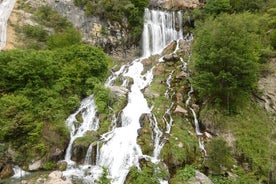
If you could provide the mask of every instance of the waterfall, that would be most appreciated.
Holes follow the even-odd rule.
[[[92,156],[93,148],[93,144],[92,143],[90,144],[85,157],[84,164],[87,165],[91,165],[92,163]]]
[[[72,153],[72,147],[74,142],[77,138],[82,137],[89,131],[93,130],[97,130],[99,127],[99,121],[97,116],[96,115],[96,108],[93,95],[92,95],[87,98],[83,100],[78,110],[67,118],[67,126],[69,127],[70,133],[70,141],[66,151],[65,157],[65,161],[70,164],[74,165],[74,163],[71,159]],[[79,122],[77,119],[77,115],[78,115],[81,114],[83,122]],[[80,124],[79,126],[77,125]]]
[[[70,165],[64,173],[67,178],[73,176],[79,178],[86,183],[93,184],[101,173],[103,167],[108,169],[112,184],[123,184],[129,171],[130,167],[135,166],[139,169],[139,159],[146,157],[137,143],[138,131],[141,127],[139,120],[142,114],[151,114],[151,110],[142,92],[143,89],[150,85],[153,78],[153,67],[145,73],[142,60],[151,55],[162,51],[166,45],[177,39],[182,38],[182,12],[167,12],[145,9],[143,39],[143,57],[137,59],[121,67],[119,71],[113,73],[105,83],[106,87],[113,86],[115,80],[119,77],[124,78],[122,86],[126,87],[128,83],[127,78],[131,78],[133,82],[130,87],[127,97],[127,104],[123,109],[120,115],[120,127],[112,126],[110,131],[102,135],[100,140],[97,142],[96,161],[96,165],[90,165],[89,157],[91,154],[89,148],[87,152],[87,158],[84,165],[77,165],[71,160],[72,148],[73,143],[77,138],[85,135],[88,130],[96,130],[99,126],[99,121],[96,115],[96,108],[92,95],[83,101],[79,109],[66,120],[71,133],[71,139],[67,149],[65,159]],[[151,160],[157,160],[162,147],[165,143],[165,138],[161,139],[162,133],[159,129],[156,118],[152,115],[154,129],[156,136],[153,138],[155,142],[155,149]],[[163,118],[167,124],[167,128],[166,132],[169,132],[173,121],[170,113],[173,103],[165,113]],[[77,123],[76,114],[82,113],[83,122],[78,128],[75,124]],[[170,86],[171,74],[167,80],[168,89],[166,93],[167,98],[171,98],[170,93]],[[169,116],[169,120],[165,119]],[[115,121],[110,124],[115,124]],[[117,118],[113,116],[115,120]]]
[[[177,12],[177,15],[175,15],[175,12],[164,12],[162,11],[145,9],[144,21],[143,30],[144,28],[143,35],[143,57],[147,57],[151,55],[156,54],[162,51],[165,47],[169,43],[174,40],[181,39],[183,34],[182,27],[182,13],[181,11]]]

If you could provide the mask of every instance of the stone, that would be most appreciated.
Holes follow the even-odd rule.
[[[197,170],[195,172],[195,177],[197,182],[195,183],[204,184],[213,184],[213,182],[205,175]]]
[[[179,60],[179,57],[175,54],[168,54],[170,55],[165,55],[163,58],[164,61],[166,62],[173,61],[174,62]]]
[[[3,168],[0,173],[0,178],[3,179],[8,178],[14,175],[14,172],[12,166],[9,164],[5,164],[4,163]]]
[[[171,53],[175,50],[177,42],[175,41],[172,42],[163,50],[162,55],[165,55]]]
[[[35,171],[41,168],[42,166],[42,161],[40,160],[36,160],[38,161],[35,161],[31,164],[28,166],[30,172],[31,171]]]
[[[128,92],[129,90],[127,88],[120,86],[110,86],[110,89],[112,93],[113,94],[117,96],[125,96]]]
[[[65,177],[63,176],[61,171],[55,171],[51,172],[48,176],[48,177],[44,183],[42,184],[72,184],[71,181],[67,181]]]
[[[150,6],[153,7],[157,8],[174,9],[180,9],[193,8],[197,8],[202,6],[202,4],[207,0],[150,0]]]
[[[188,116],[188,111],[179,105],[177,105],[174,111],[174,113],[180,115],[184,116]]]
[[[184,79],[188,77],[188,74],[186,72],[182,71],[176,76],[176,79]]]

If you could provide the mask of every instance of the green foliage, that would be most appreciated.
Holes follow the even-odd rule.
[[[259,35],[260,31],[258,17],[248,13],[243,13],[245,14],[233,15],[224,14],[214,19],[209,19],[197,29],[193,49],[193,54],[194,60],[193,67],[194,75],[192,83],[198,91],[200,96],[206,98],[212,103],[216,103],[228,108],[229,109],[235,109],[237,102],[256,87],[258,72],[258,63],[262,46]]]
[[[79,44],[81,40],[81,36],[80,32],[72,28],[68,28],[68,29],[64,31],[61,33],[55,33],[51,35],[47,38],[47,42],[46,44],[48,49],[52,49],[66,47],[76,44]]]
[[[274,49],[276,49],[276,30],[275,28],[272,32],[271,30],[270,36],[271,44]]]
[[[195,176],[195,168],[191,165],[185,165],[184,169],[178,170],[174,176],[171,180],[170,183],[173,184],[183,184],[181,183],[186,182],[191,178]]]
[[[126,184],[133,184],[131,183],[140,184],[146,184],[144,183],[151,184],[155,184],[160,183],[159,180],[162,179],[166,178],[168,173],[162,168],[161,168],[157,165],[150,165],[152,166],[143,165],[143,166],[140,171],[135,167],[131,167],[130,171],[127,177]]]
[[[234,163],[234,160],[231,154],[231,148],[228,146],[226,141],[219,137],[218,138],[214,138],[209,142],[208,142],[206,150],[207,150],[208,155],[205,162],[205,166],[209,168],[212,171],[217,174],[222,174],[228,170],[230,170],[232,167]]]
[[[66,18],[59,15],[58,12],[52,10],[51,7],[47,6],[40,6],[34,13],[34,19],[39,23],[44,26],[52,28],[57,32],[59,32],[67,28],[71,28],[72,26],[72,24],[67,21]]]
[[[253,0],[255,1],[251,0],[230,0],[230,3],[234,10],[239,11],[237,12],[246,11],[257,11],[263,8],[264,7],[267,0]]]
[[[0,124],[1,128],[0,133],[0,141],[5,142],[13,147],[19,153],[18,160],[26,162],[37,156],[45,156],[45,152],[53,146],[58,146],[63,145],[68,136],[68,131],[66,131],[65,122],[66,117],[79,105],[80,99],[86,96],[89,91],[93,91],[95,86],[100,90],[104,91],[100,84],[105,79],[108,63],[107,58],[101,49],[85,45],[75,45],[70,47],[56,49],[51,51],[17,50],[6,51],[0,53],[0,87],[1,91],[0,102]],[[105,99],[104,96],[108,94],[104,92],[98,97],[102,104]],[[56,137],[58,141],[49,141],[49,136]],[[103,104],[102,109],[107,108]]]
[[[25,34],[28,39],[37,39],[37,40],[42,42],[46,41],[48,35],[46,31],[40,26],[32,26],[27,24],[25,25],[24,25],[22,30],[24,34]]]
[[[261,181],[265,183],[268,179],[269,173],[275,170],[276,147],[275,140],[273,136],[275,136],[275,122],[266,111],[266,110],[251,102],[243,102],[241,107],[237,109],[237,113],[232,115],[226,115],[219,110],[214,110],[209,107],[207,111],[204,112],[206,121],[215,122],[219,123],[221,125],[214,128],[220,132],[227,132],[231,134],[232,140],[235,140],[235,144],[233,144],[234,155],[238,165],[248,165],[246,169],[239,167],[232,172],[239,176],[236,183],[259,183],[256,181]],[[215,151],[222,151],[219,147],[213,150]],[[209,149],[207,149],[208,156],[210,154]]]
[[[96,183],[97,184],[110,184],[112,180],[112,179],[109,178],[108,175],[109,177],[109,172],[107,168],[105,167],[101,168],[103,169],[103,171],[102,175],[101,175]]]
[[[110,100],[110,93],[109,89],[104,87],[105,86],[100,85],[96,85],[94,89],[93,93],[95,96],[95,101],[97,105],[97,110],[101,113],[107,113],[108,109],[108,104]]]
[[[229,0],[208,0],[204,8],[206,12],[213,15],[217,15],[224,12],[228,12],[232,9],[231,8]]]
[[[43,165],[43,169],[48,170],[52,170],[54,168],[55,164],[52,162],[50,161],[48,162]]]

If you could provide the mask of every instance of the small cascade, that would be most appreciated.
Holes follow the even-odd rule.
[[[29,172],[22,170],[19,166],[15,165],[14,167],[13,165],[14,176],[13,174],[12,178],[17,178],[15,179],[20,178],[21,178],[25,176],[31,174]]]
[[[71,133],[70,134],[71,139],[67,148],[65,156],[65,161],[70,164],[74,164],[75,163],[71,160],[72,152],[72,147],[74,142],[77,138],[82,137],[84,136],[86,132],[93,130],[97,130],[99,127],[99,121],[97,116],[96,115],[96,108],[93,95],[92,95],[87,98],[83,100],[78,110],[73,114],[68,117],[66,121]],[[77,120],[77,115],[79,115],[80,113],[83,121],[82,123]]]
[[[194,119],[194,123],[196,134],[198,137],[199,148],[203,151],[206,156],[206,151],[204,145],[203,134],[200,130],[198,121],[197,116],[194,110],[190,105],[191,97],[191,95],[194,91],[192,85],[188,93],[188,97],[185,103],[188,108],[189,108],[193,115]],[[189,47],[191,47],[191,42],[193,39],[193,35],[188,34],[185,38],[185,40],[189,43]],[[183,71],[187,71],[187,63],[182,59],[184,58],[180,58],[182,63],[183,63],[183,68],[182,66]],[[188,63],[190,62],[191,54],[189,51],[185,51],[187,52],[184,54],[188,55]],[[188,74],[189,76],[189,71]]]
[[[146,57],[160,52],[164,49],[166,45],[170,43],[171,41],[181,39],[183,34],[182,25],[182,13],[181,11],[177,12],[177,15],[175,15],[175,12],[166,12],[157,10],[153,10],[145,9],[143,33],[143,56]]]
[[[92,159],[93,147],[93,143],[90,144],[85,157],[84,164],[85,165],[91,165],[92,163]]]

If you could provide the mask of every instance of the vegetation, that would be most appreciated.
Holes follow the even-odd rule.
[[[57,49],[51,51],[19,50],[6,51],[0,53],[0,71],[1,75],[0,84],[1,93],[0,100],[1,105],[0,110],[0,122],[1,126],[0,135],[0,141],[8,143],[21,154],[18,156],[24,156],[23,160],[27,161],[35,156],[44,156],[51,146],[65,145],[68,133],[64,123],[66,118],[79,104],[80,100],[103,81],[106,78],[108,61],[103,51],[98,48],[85,45],[73,45],[73,46]],[[47,142],[46,140],[49,135],[45,134],[49,128],[56,133],[58,142]],[[100,105],[103,109],[106,105]]]
[[[225,0],[209,0],[203,9],[194,11],[194,17],[197,19],[195,33],[195,38],[193,46],[192,83],[201,102],[202,109],[199,116],[200,120],[208,126],[216,130],[216,134],[221,135],[208,141],[206,145],[207,155],[203,163],[204,167],[199,167],[200,170],[205,171],[213,181],[215,183],[271,183],[275,182],[275,158],[275,142],[272,138],[275,133],[275,119],[271,118],[272,114],[268,113],[257,103],[254,94],[259,94],[257,84],[261,70],[266,67],[267,60],[274,56],[271,53],[275,52],[275,2],[262,0],[255,1]],[[227,171],[230,171],[238,177],[228,176],[223,174]],[[209,168],[209,173],[204,169]]]
[[[256,88],[258,72],[258,63],[261,53],[262,45],[259,33],[260,32],[259,21],[258,17],[249,13],[242,13],[244,14],[234,15],[223,14],[215,19],[211,18],[207,19],[205,22],[196,33],[196,38],[193,46],[194,52],[193,56],[195,61],[193,68],[194,73],[193,84],[199,93],[200,97],[204,97],[211,103],[216,103],[229,109],[229,111],[235,108],[240,99],[246,97],[246,95]]]

